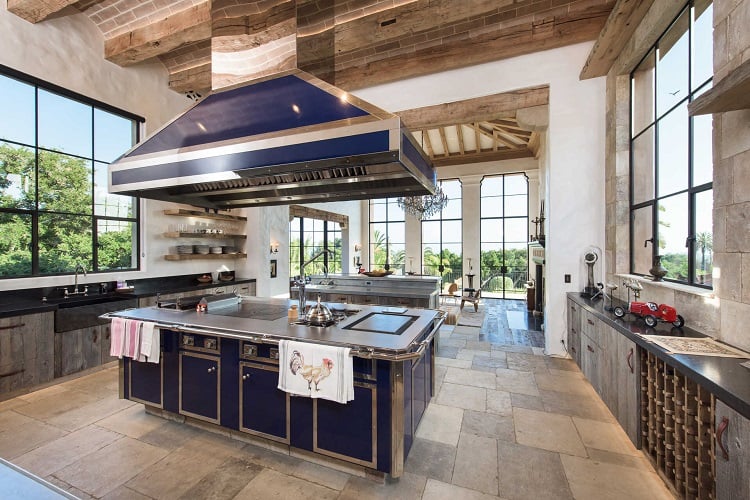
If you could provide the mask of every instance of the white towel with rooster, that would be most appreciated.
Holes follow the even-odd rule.
[[[296,395],[332,400],[344,404],[354,399],[353,372],[353,362],[349,348],[337,347],[292,341],[282,340],[279,344],[279,358],[280,360],[278,389]]]

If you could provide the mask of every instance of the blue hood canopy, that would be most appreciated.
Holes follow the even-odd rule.
[[[217,209],[419,195],[435,192],[436,174],[431,162],[397,116],[369,104],[299,69],[295,69],[210,94],[114,162],[109,169],[109,192]]]

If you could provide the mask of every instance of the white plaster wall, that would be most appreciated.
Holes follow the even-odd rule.
[[[363,89],[356,92],[357,96],[392,112],[488,95],[519,88],[545,84],[550,86],[550,118],[547,142],[547,165],[543,185],[545,190],[547,218],[545,335],[547,353],[563,355],[564,351],[561,341],[565,333],[565,292],[577,291],[581,253],[589,244],[604,248],[604,164],[605,82],[603,78],[579,81],[578,75],[593,44],[588,42],[524,56]],[[562,282],[565,273],[574,275],[569,285]]]
[[[7,12],[5,1],[0,8],[0,63],[17,70],[89,97],[144,117],[146,122],[142,135],[157,129],[191,104],[187,98],[169,90],[167,86],[167,72],[161,63],[146,63],[125,69],[103,59],[104,40],[98,28],[82,13],[51,19],[35,25]],[[201,260],[185,263],[166,262],[161,254],[167,244],[162,235],[170,221],[160,212],[165,205],[158,202],[144,201],[142,205],[143,214],[142,237],[142,271],[129,273],[105,273],[87,277],[80,280],[85,283],[163,275],[171,275],[211,270],[211,266],[200,265]],[[73,279],[69,276],[0,280],[0,290],[46,286],[67,285]]]

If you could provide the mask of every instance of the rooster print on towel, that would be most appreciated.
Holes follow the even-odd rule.
[[[305,364],[304,355],[297,350],[294,350],[291,355],[290,366],[291,373],[295,376],[299,374],[308,384],[308,389],[312,392],[314,383],[314,390],[320,392],[319,383],[330,376],[334,366],[334,362],[327,358],[323,358],[321,364],[316,366],[315,365]]]

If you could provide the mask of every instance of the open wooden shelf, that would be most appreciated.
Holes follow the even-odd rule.
[[[247,254],[243,253],[227,254],[212,254],[169,254],[165,255],[165,259],[169,261],[192,260],[206,259],[213,260],[221,260],[230,259],[247,258]]]
[[[745,109],[750,109],[750,59],[748,59],[715,85],[688,105],[689,115],[691,116],[724,112]]]
[[[165,232],[164,236],[168,238],[183,238],[202,239],[206,238],[219,239],[247,239],[247,235],[239,234],[217,233],[205,233],[183,232]]]
[[[196,217],[207,219],[240,221],[246,221],[248,217],[217,213],[207,212],[198,210],[176,209],[165,209],[163,214],[173,216]]]

